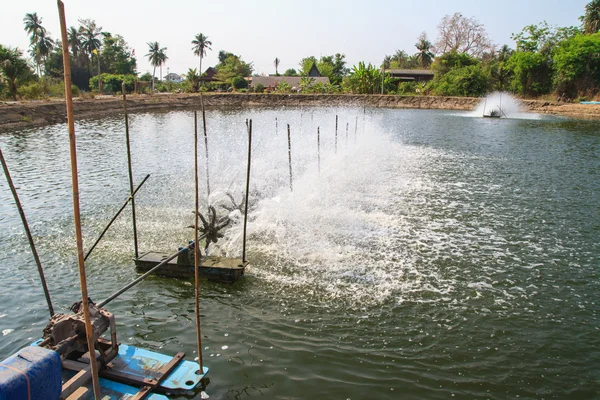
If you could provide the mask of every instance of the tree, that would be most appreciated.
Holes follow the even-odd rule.
[[[465,96],[478,97],[483,95],[488,91],[490,80],[489,74],[482,68],[481,64],[476,64],[452,69],[444,75],[436,78],[430,82],[430,87],[436,95],[447,96]]]
[[[389,57],[390,64],[388,68],[393,69],[410,69],[414,67],[414,61],[405,51],[401,50],[397,50],[394,55]]]
[[[200,87],[200,74],[198,74],[196,68],[192,69],[190,68],[185,76],[187,81],[190,83],[192,92],[198,92]]]
[[[33,49],[37,60],[43,61],[45,66],[48,56],[52,50],[54,48],[55,44],[54,40],[47,36],[45,31],[40,33]],[[46,70],[44,67],[44,73]]]
[[[136,73],[136,59],[131,56],[131,51],[124,39],[121,35],[116,35],[114,36],[108,33],[104,36],[101,53],[101,62],[102,70],[106,73],[120,75],[131,75]]]
[[[512,78],[510,82],[510,87],[513,92],[528,96],[536,96],[550,92],[552,88],[552,69],[548,57],[539,52],[523,51],[516,51],[513,55],[507,62],[507,67],[512,73]]]
[[[434,55],[430,50],[432,46],[431,42],[429,41],[425,32],[422,32],[418,38],[415,47],[420,51],[414,55],[415,59],[421,68],[426,69],[431,65],[433,61]]]
[[[478,60],[471,56],[465,53],[459,53],[455,51],[451,51],[444,54],[436,58],[434,62],[431,67],[435,72],[435,77],[440,77],[446,74],[452,70],[478,64]]]
[[[387,55],[385,55],[381,66],[382,66],[383,69],[390,69],[391,65],[391,56]]]
[[[558,94],[566,94],[572,98],[578,96],[594,95],[600,87],[600,33],[596,33],[589,35],[578,35],[561,42],[554,54],[553,61],[553,66],[555,70],[555,81]]]
[[[488,69],[491,80],[491,85],[492,89],[502,91],[506,90],[513,71],[511,71],[507,66],[507,62],[514,53],[514,51],[507,45],[503,45],[498,52],[494,53],[492,58],[486,62],[486,68]]]
[[[166,54],[167,47],[161,48],[158,42],[150,42],[147,43],[149,47],[149,51],[146,55],[150,62],[153,67],[152,82],[152,91],[154,94],[155,87],[154,83],[155,81],[155,77],[156,67],[162,66],[162,65],[168,58]]]
[[[216,79],[233,87],[234,78],[240,77],[245,78],[251,75],[253,70],[252,63],[247,63],[242,60],[241,57],[227,52],[222,51],[219,53],[220,57],[222,53],[228,57],[214,67],[217,71]]]
[[[359,62],[358,66],[354,66],[350,74],[344,82],[347,89],[353,93],[364,94],[372,94],[377,93],[381,86],[381,71],[370,63],[366,66],[364,62]]]
[[[79,51],[81,47],[81,38],[80,31],[74,27],[72,26],[68,29],[67,34],[69,47],[75,59],[77,59],[79,54]]]
[[[101,42],[99,38],[103,28],[96,25],[95,21],[87,19],[80,19],[81,42],[81,46],[88,56],[90,61],[93,61],[93,56],[96,55],[98,69],[97,70],[97,74],[99,81],[99,87],[102,91],[102,82],[100,76],[100,56]]]
[[[203,58],[206,54],[206,51],[211,49],[212,42],[208,40],[208,36],[203,35],[202,33],[198,33],[192,41],[193,47],[192,46],[193,54],[199,56],[199,71],[200,77],[202,74],[202,62]]]
[[[231,56],[235,56],[233,53],[222,50],[220,50],[218,54],[218,59],[220,64],[221,64],[225,63],[226,59]]]
[[[286,70],[283,75],[286,76],[298,76],[298,72],[295,69],[291,68]]]
[[[24,24],[24,28],[27,33],[31,35],[30,39],[31,49],[31,54],[35,61],[37,67],[38,75],[41,75],[40,65],[41,63],[41,57],[37,51],[36,52],[36,47],[39,41],[40,36],[46,34],[46,29],[42,25],[42,18],[38,17],[37,13],[27,13],[26,14],[23,20]]]
[[[461,13],[456,13],[451,16],[447,15],[442,19],[438,25],[438,37],[433,50],[436,54],[443,54],[452,51],[468,54],[472,56],[479,56],[493,47],[489,39],[483,24],[479,23],[476,19],[464,17]]]
[[[0,81],[5,81],[7,84],[10,97],[14,100],[17,100],[17,90],[19,82],[23,82],[30,78],[32,74],[26,60],[22,58],[22,52],[15,48],[13,49],[4,47],[0,44]]]
[[[274,75],[279,76],[278,69],[278,65],[279,67],[280,62],[279,58],[276,57],[274,61],[274,63],[276,70],[276,74]]]
[[[587,34],[591,34],[596,33],[600,31],[600,0],[593,0],[585,6],[585,14],[582,18],[584,32]]]

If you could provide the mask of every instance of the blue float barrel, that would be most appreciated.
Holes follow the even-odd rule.
[[[15,354],[0,362],[0,400],[55,400],[59,398],[62,388],[62,366],[59,354],[51,350],[35,346],[28,346]]]

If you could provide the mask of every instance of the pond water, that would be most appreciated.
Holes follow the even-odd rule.
[[[249,108],[207,112],[211,203],[229,192],[239,201],[245,188],[246,146],[245,118],[253,118],[253,157],[249,220],[248,258],[252,264],[244,280],[232,285],[203,282],[201,288],[203,355],[210,372],[206,394],[213,399],[401,399],[492,398],[584,399],[600,397],[600,135],[595,122],[535,116],[524,119],[485,119],[461,112],[348,108]],[[0,134],[0,144],[30,223],[57,311],[63,312],[80,299],[72,211],[69,147],[66,124]],[[154,250],[171,253],[192,238],[194,198],[193,165],[193,113],[189,111],[135,114],[130,117],[134,179],[138,184],[146,174],[152,175],[136,199],[140,252]],[[0,359],[40,337],[48,317],[32,255],[5,178],[0,185]],[[117,317],[119,340],[128,343],[172,354],[185,350],[188,360],[196,357],[193,282],[154,277],[141,283],[107,306]],[[120,116],[80,121],[76,123],[84,245],[88,249],[127,197],[128,187],[124,124]],[[90,297],[99,302],[135,277],[130,209],[126,210],[86,262]],[[226,229],[225,238],[210,249],[213,254],[241,256],[241,223]],[[200,139],[201,203],[206,207],[204,146]],[[291,125],[293,188],[290,192],[286,124]],[[317,148],[317,126],[320,131],[320,163]],[[339,115],[337,141],[334,116]]]

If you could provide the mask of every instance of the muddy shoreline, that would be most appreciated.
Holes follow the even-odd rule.
[[[467,111],[475,109],[481,100],[480,98],[419,96],[371,95],[354,95],[252,94],[209,93],[204,95],[204,104],[210,108],[232,107],[329,106],[363,106],[389,108],[461,110]],[[64,100],[56,100],[43,101],[0,102],[0,131],[4,132],[26,128],[66,122],[66,113]],[[128,96],[127,108],[131,113],[179,109],[196,109],[200,107],[200,96],[196,94],[158,94],[152,95]],[[522,100],[527,111],[543,114],[561,115],[570,117],[600,119],[600,106],[561,103],[537,100]],[[94,99],[84,99],[78,98],[74,100],[74,111],[77,119],[91,118],[121,113],[123,109],[122,99],[118,96],[100,96]]]

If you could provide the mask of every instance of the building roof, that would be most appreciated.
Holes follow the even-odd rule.
[[[170,79],[181,79],[181,76],[175,73],[170,73],[165,76],[165,79],[169,80]]]
[[[315,63],[313,61],[313,63],[310,70],[308,74],[309,77],[321,77],[321,74],[317,67]]]
[[[260,84],[266,87],[274,87],[281,82],[285,81],[292,87],[300,88],[302,77],[276,76],[256,76],[251,78],[250,86],[254,87],[256,85]],[[309,77],[313,84],[321,83],[324,84],[329,84],[329,77]]]
[[[417,75],[424,76],[434,76],[434,71],[430,70],[404,69],[386,69],[385,72],[390,74],[392,75],[413,76]]]

